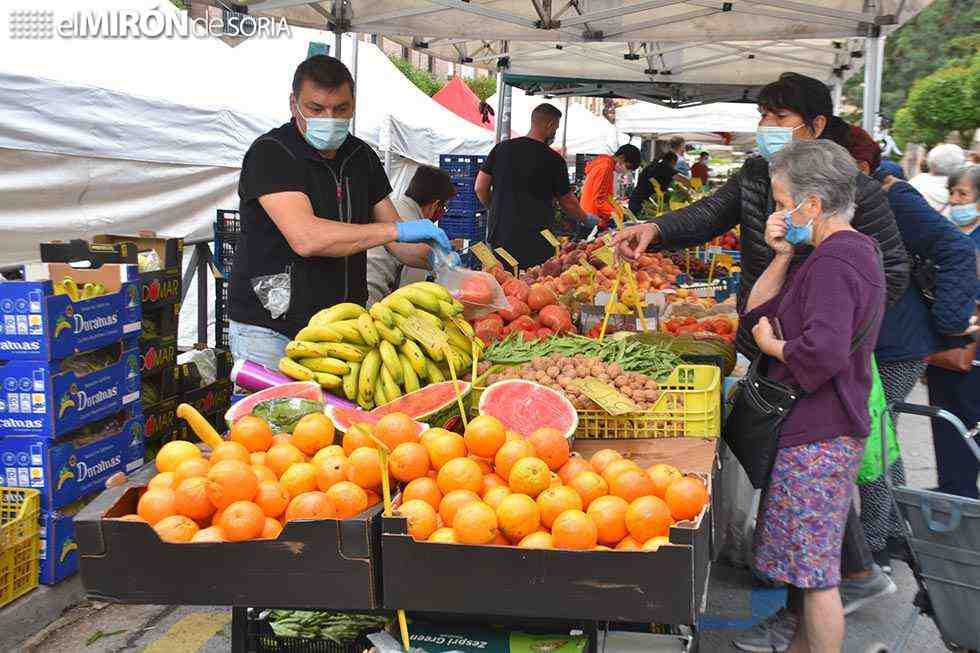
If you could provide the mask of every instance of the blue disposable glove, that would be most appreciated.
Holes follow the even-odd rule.
[[[446,251],[436,246],[432,246],[427,256],[430,269],[435,270],[437,264],[450,267],[457,268],[462,267],[461,259],[458,253],[452,250]],[[442,260],[437,261],[437,258]],[[448,264],[446,260],[448,258]]]
[[[425,242],[436,243],[444,249],[448,251],[452,251],[452,246],[446,233],[431,221],[427,219],[417,219],[419,220],[404,221],[396,223],[397,233],[396,241],[404,243],[416,243]]]
[[[589,231],[599,225],[599,221],[598,217],[592,214],[587,214],[586,217],[585,223],[588,227]]]

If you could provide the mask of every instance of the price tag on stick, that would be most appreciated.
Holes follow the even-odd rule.
[[[502,247],[497,247],[494,251],[509,265],[513,268],[514,276],[518,276],[519,263],[507,250]]]
[[[556,257],[560,254],[561,247],[561,243],[553,233],[548,229],[544,229],[539,232],[555,249]]]
[[[474,254],[484,267],[484,270],[489,270],[499,265],[499,262],[494,255],[486,243],[481,242],[475,244],[470,247],[470,251]]]
[[[642,412],[642,409],[629,398],[611,386],[593,377],[589,377],[575,381],[575,386],[583,393],[608,413],[615,416],[630,413]]]

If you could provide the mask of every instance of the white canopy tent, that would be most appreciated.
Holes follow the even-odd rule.
[[[663,139],[672,136],[682,136],[688,141],[704,143],[723,143],[727,141],[721,133],[733,134],[735,140],[745,141],[750,134],[754,134],[759,120],[759,114],[754,104],[736,103],[714,103],[674,109],[650,103],[640,102],[617,108],[616,127],[620,132],[634,136],[656,136]]]

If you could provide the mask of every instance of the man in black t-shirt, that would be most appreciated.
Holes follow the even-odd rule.
[[[670,188],[674,180],[690,189],[690,181],[676,169],[678,157],[674,151],[668,151],[657,161],[650,163],[641,170],[637,183],[629,199],[629,209],[635,215],[639,216],[643,209],[643,203],[655,193],[651,180],[656,180],[663,195],[669,197]]]
[[[531,129],[527,136],[503,141],[494,147],[478,174],[475,184],[475,192],[483,204],[490,208],[490,240],[493,247],[502,246],[518,260],[522,269],[538,265],[554,255],[554,249],[539,233],[553,222],[555,199],[566,214],[593,228],[599,221],[584,211],[571,191],[566,164],[562,156],[549,147],[555,138],[562,114],[552,104],[542,103],[532,111]]]
[[[228,301],[230,347],[235,359],[248,359],[275,369],[286,344],[318,310],[342,302],[366,303],[366,250],[383,245],[407,266],[429,268],[430,242],[451,250],[446,234],[427,219],[401,221],[388,196],[392,190],[379,158],[368,145],[348,132],[355,107],[354,82],[347,67],[331,56],[317,55],[301,63],[295,72],[290,100],[291,121],[259,137],[245,154],[239,182],[241,232],[230,277]]]

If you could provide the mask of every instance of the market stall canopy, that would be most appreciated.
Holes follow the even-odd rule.
[[[618,107],[616,114],[616,127],[619,131],[632,135],[710,134],[719,132],[736,133],[755,133],[760,117],[756,105],[739,103],[713,103],[681,108],[670,108],[648,103],[639,103]]]
[[[494,113],[491,104],[483,102],[472,90],[469,86],[458,77],[454,77],[434,95],[432,99],[459,116],[476,125],[492,131],[495,125]]]

